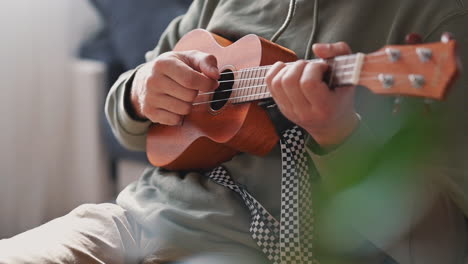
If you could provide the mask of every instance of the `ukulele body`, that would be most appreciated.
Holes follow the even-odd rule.
[[[240,152],[244,152],[261,156],[270,152],[279,139],[274,127],[265,110],[259,106],[257,102],[234,104],[229,100],[219,102],[215,105],[210,103],[203,103],[213,100],[215,94],[207,94],[197,96],[191,113],[184,118],[182,125],[176,126],[169,126],[154,124],[150,126],[147,138],[147,155],[150,162],[155,166],[173,170],[209,169],[231,159]],[[244,69],[266,65],[270,65],[278,61],[288,62],[297,60],[296,56],[292,51],[254,35],[248,35],[233,43],[221,37],[204,30],[197,29],[184,36],[177,44],[174,51],[180,51],[197,50],[214,55],[217,59],[220,72],[233,72],[229,75],[235,80],[240,78],[237,71]],[[232,82],[230,89],[236,89],[236,82]],[[221,92],[217,96],[222,96],[229,93]]]

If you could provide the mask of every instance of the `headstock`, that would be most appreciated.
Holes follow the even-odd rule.
[[[404,96],[413,96],[440,100],[444,98],[448,89],[457,76],[458,70],[456,50],[456,41],[444,34],[441,42],[424,44],[406,45],[397,45],[387,46],[378,51],[365,56],[359,76],[358,84],[366,87],[377,94]]]

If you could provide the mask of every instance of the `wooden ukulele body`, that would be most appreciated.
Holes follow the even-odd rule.
[[[231,159],[240,152],[245,152],[257,155],[266,155],[278,143],[278,136],[272,123],[264,109],[259,106],[257,102],[234,104],[229,100],[219,109],[214,109],[210,103],[202,103],[212,100],[213,94],[199,95],[194,103],[201,102],[202,104],[194,105],[191,113],[185,117],[182,126],[167,126],[154,124],[150,127],[147,139],[147,155],[150,162],[155,166],[174,170],[209,169]],[[174,50],[179,51],[197,50],[214,55],[217,59],[220,72],[232,71],[234,80],[239,78],[237,71],[244,69],[266,65],[270,65],[278,61],[290,62],[298,59],[292,51],[254,35],[248,35],[233,43],[221,37],[201,29],[193,31],[186,35],[179,41]]]

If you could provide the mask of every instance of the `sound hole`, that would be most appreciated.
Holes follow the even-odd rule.
[[[224,107],[231,95],[234,82],[234,75],[232,71],[230,70],[227,70],[223,71],[220,79],[219,80],[220,84],[218,88],[216,90],[214,95],[212,99],[211,108],[212,110],[217,111]]]

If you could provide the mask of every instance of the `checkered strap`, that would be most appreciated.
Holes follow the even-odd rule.
[[[251,212],[251,222],[250,231],[253,238],[266,256],[273,264],[306,263],[317,263],[314,259],[312,252],[313,216],[311,202],[311,187],[308,178],[308,170],[307,159],[305,153],[305,147],[304,134],[297,126],[284,132],[281,139],[282,165],[281,206],[281,223],[270,214],[246,189],[235,183],[228,173],[222,166],[215,169],[209,173],[209,177],[215,182],[232,190],[240,195]]]

